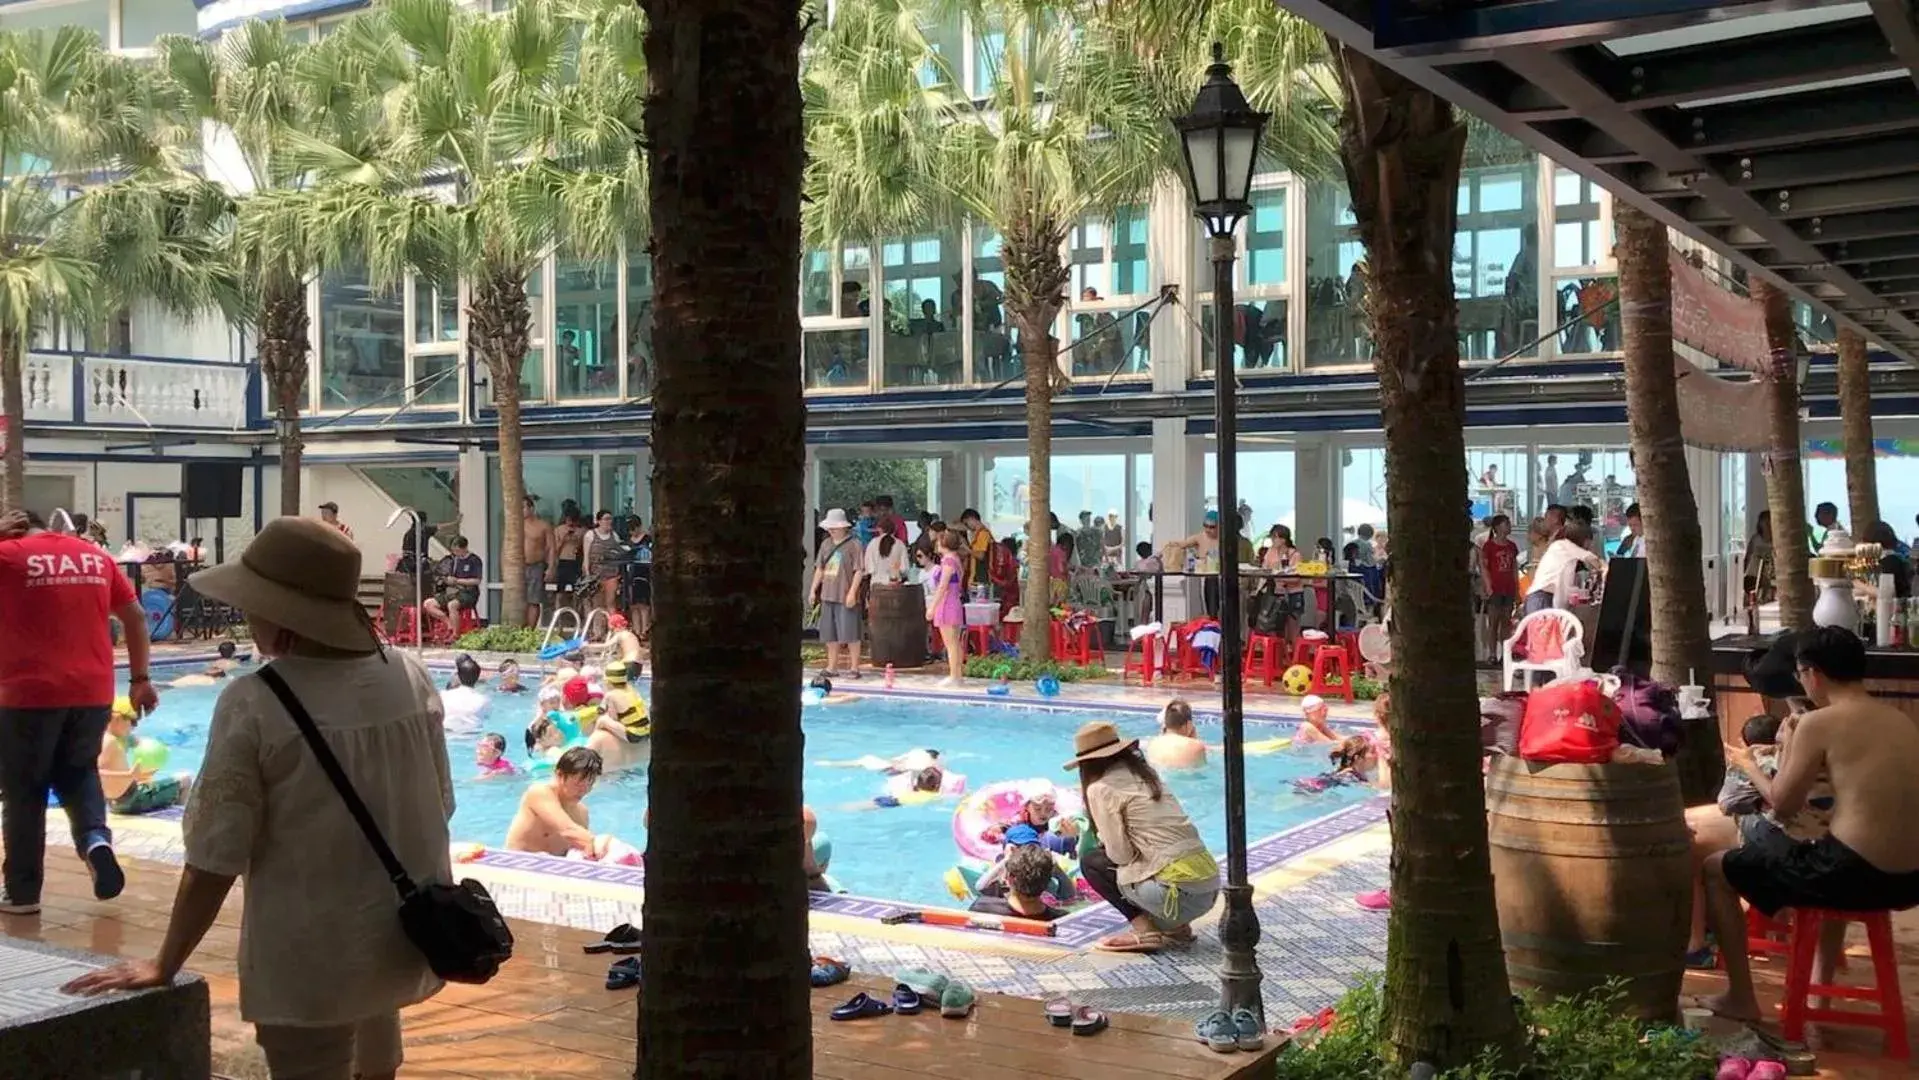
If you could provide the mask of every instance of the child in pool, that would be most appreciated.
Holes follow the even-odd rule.
[[[1034,919],[1051,922],[1067,914],[1066,910],[1047,902],[1045,897],[1063,878],[1053,857],[1039,842],[1038,834],[1027,826],[1016,826],[1008,831],[1008,850],[1001,860],[981,878],[977,888],[978,896],[969,907],[970,911],[994,915]],[[1053,898],[1068,903],[1075,895]]]
[[[1301,794],[1318,794],[1337,786],[1372,784],[1378,773],[1379,758],[1377,748],[1369,737],[1361,735],[1350,737],[1341,742],[1329,755],[1333,770],[1316,776],[1302,778],[1294,782],[1294,790]]]
[[[140,718],[129,698],[121,697],[113,703],[97,763],[101,784],[110,810],[123,814],[147,813],[180,804],[185,800],[192,781],[192,774],[183,772],[162,777],[132,761],[134,746],[133,734]]]
[[[475,748],[475,760],[480,772],[475,779],[483,780],[516,775],[519,771],[506,756],[507,741],[502,734],[488,733],[479,739]]]
[[[1058,816],[1056,803],[1051,791],[1034,791],[1027,798],[1018,814],[1006,824],[990,826],[982,831],[981,838],[987,843],[997,845],[1010,842],[1012,831],[1023,825],[1032,828],[1038,836],[1037,842],[1054,854],[1076,854],[1079,844],[1078,824],[1073,819]],[[1058,819],[1058,832],[1049,831],[1056,816]]]
[[[930,766],[915,773],[898,775],[888,779],[885,792],[873,799],[872,806],[880,808],[895,808],[906,804],[930,801],[939,797],[944,781],[943,771],[938,766]]]
[[[820,761],[820,765],[827,767],[863,768],[869,771],[882,772],[889,776],[918,771],[937,765],[941,754],[937,749],[924,749],[916,748],[891,758],[883,758],[871,754],[851,761]]]
[[[526,693],[527,687],[522,684],[519,664],[515,660],[507,659],[501,662],[498,669],[496,690],[501,693]]]

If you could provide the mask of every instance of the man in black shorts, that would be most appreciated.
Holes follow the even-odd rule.
[[[445,625],[454,635],[458,635],[461,608],[472,610],[477,607],[480,589],[484,582],[482,559],[470,551],[466,537],[456,535],[450,542],[451,554],[445,565],[443,588],[439,596],[426,601],[423,610],[427,616]]]
[[[1821,839],[1747,845],[1708,857],[1703,868],[1709,922],[1721,942],[1744,942],[1746,933],[1740,897],[1769,915],[1791,906],[1863,912],[1898,910],[1919,905],[1919,831],[1909,826],[1919,815],[1919,724],[1902,712],[1873,700],[1864,685],[1868,657],[1861,639],[1845,629],[1821,628],[1799,634],[1794,648],[1797,678],[1818,708],[1781,726],[1778,774],[1770,779],[1754,765],[1747,747],[1728,747],[1729,763],[1742,767],[1778,818],[1786,819],[1802,810],[1816,779],[1829,776],[1834,802],[1830,833]],[[1747,1021],[1760,1018],[1745,948],[1723,948],[1728,980],[1728,992],[1703,1002],[1719,1015]],[[1822,968],[1837,955],[1831,947],[1822,957]]]

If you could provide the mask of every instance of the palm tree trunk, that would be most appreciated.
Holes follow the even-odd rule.
[[[807,892],[803,874],[801,681],[801,563],[788,540],[804,528],[804,404],[797,304],[802,137],[798,57],[802,28],[793,0],[643,0],[649,90],[644,110],[652,221],[672,224],[653,234],[655,375],[653,429],[655,525],[653,737],[639,1042],[638,1077],[796,1080],[813,1076]]]
[[[304,282],[281,278],[263,297],[260,321],[260,358],[263,376],[270,391],[276,417],[285,422],[285,431],[280,437],[281,516],[297,516],[302,513],[303,489],[303,443],[300,433],[301,403],[308,386],[309,320]]]
[[[521,416],[521,371],[529,346],[530,307],[525,287],[526,267],[516,267],[482,276],[473,289],[468,319],[475,335],[475,346],[488,370],[495,399],[500,461],[500,502],[503,524],[498,571],[502,582],[502,603],[492,622],[517,627],[525,622],[524,549],[524,501],[525,489]]]
[[[1393,624],[1392,733],[1394,744],[1392,895],[1385,993],[1385,1032],[1401,1067],[1425,1061],[1442,1069],[1468,1064],[1488,1049],[1509,1063],[1519,1058],[1523,1040],[1511,999],[1495,905],[1481,768],[1470,596],[1459,584],[1469,576],[1463,430],[1465,405],[1451,267],[1459,179],[1466,133],[1448,103],[1329,37],[1346,96],[1341,119],[1342,158],[1369,267],[1367,306],[1382,397],[1388,518],[1394,522],[1392,604],[1417,616]]]
[[[0,444],[4,444],[4,454],[0,454],[0,470],[5,473],[0,487],[0,510],[20,509],[25,507],[25,434],[22,336],[9,331],[0,331]]]
[[[1753,298],[1762,305],[1772,366],[1769,382],[1770,448],[1766,477],[1781,624],[1789,630],[1810,629],[1815,596],[1809,575],[1810,541],[1806,517],[1797,378],[1797,338],[1787,295],[1761,279],[1753,283]]]
[[[1052,406],[1058,374],[1058,343],[1052,332],[1070,276],[1059,254],[1064,241],[1064,228],[1046,218],[1028,213],[1003,229],[1002,253],[1004,260],[1008,309],[1020,332],[1024,360],[1026,416],[1028,428],[1028,509],[1026,578],[1021,595],[1026,621],[1019,644],[1022,657],[1042,661],[1051,659],[1050,611],[1051,593],[1050,554],[1057,538],[1052,526],[1050,471],[1052,444]]]
[[[1653,678],[1672,686],[1697,682],[1697,676],[1710,670],[1711,650],[1700,523],[1681,435],[1671,316],[1671,254],[1666,227],[1631,204],[1616,203],[1615,224],[1624,332],[1624,359],[1632,452],[1644,524],[1652,621]],[[1677,759],[1682,789],[1689,806],[1713,801],[1724,775],[1722,735],[1716,723],[1690,725]]]
[[[1860,537],[1881,517],[1877,489],[1870,382],[1866,341],[1855,329],[1841,328],[1838,339],[1838,391],[1843,430],[1846,474],[1851,530],[1855,537]]]

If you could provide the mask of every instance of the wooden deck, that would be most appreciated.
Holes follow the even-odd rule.
[[[1109,1030],[1090,1039],[1048,1026],[1036,1001],[983,994],[974,1016],[962,1022],[925,1014],[838,1024],[827,1019],[830,1009],[858,990],[891,991],[883,973],[868,973],[847,984],[814,992],[815,1076],[837,1080],[894,1080],[1043,1077],[1059,1080],[1226,1080],[1270,1076],[1276,1039],[1263,1054],[1216,1054],[1195,1041],[1186,1022],[1113,1014]],[[483,987],[455,986],[405,1014],[406,1078],[628,1078],[635,1062],[636,990],[609,992],[602,986],[611,957],[584,955],[580,948],[597,935],[563,927],[514,922],[518,954],[493,982]],[[179,873],[172,867],[129,859],[128,891],[112,903],[92,900],[90,881],[68,849],[50,846],[43,914],[37,919],[0,916],[0,933],[122,957],[151,958],[163,934]],[[213,1000],[213,1048],[217,1070],[238,1080],[266,1077],[249,1027],[238,1019],[235,968],[240,913],[237,890],[194,958],[193,970],[207,977]]]

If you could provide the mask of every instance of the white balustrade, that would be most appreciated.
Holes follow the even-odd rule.
[[[247,417],[248,370],[245,366],[96,357],[84,358],[84,422],[111,423],[232,430],[244,427]]]
[[[69,355],[28,353],[24,358],[22,375],[25,406],[25,419],[29,422],[68,422],[76,419],[72,375],[73,358]]]

